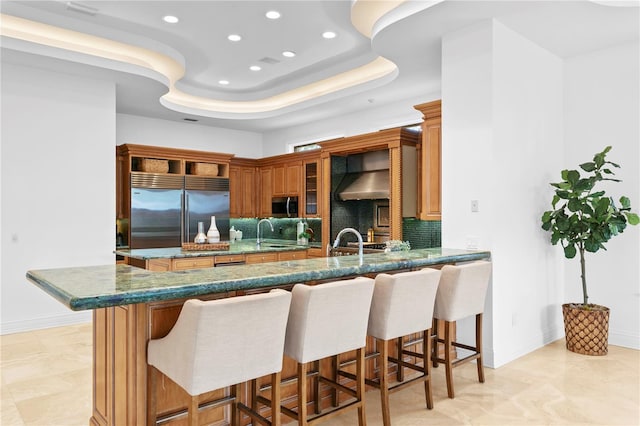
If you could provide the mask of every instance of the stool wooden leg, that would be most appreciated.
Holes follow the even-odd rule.
[[[433,401],[431,379],[430,362],[429,357],[431,353],[431,330],[425,330],[423,333],[423,373],[425,376],[424,384],[425,388],[425,392],[426,404],[428,409],[433,409]]]
[[[258,390],[258,386],[257,379],[254,379],[250,381],[250,388],[249,395],[251,399],[250,400],[250,405],[249,405],[253,411],[257,411],[258,409],[258,404],[257,397],[259,392]]]
[[[307,363],[299,363],[298,366],[298,423],[300,426],[308,424],[307,417]]]
[[[340,367],[338,354],[331,357],[332,371],[333,372],[332,379],[334,382],[338,382],[339,377],[338,372]],[[339,403],[339,396],[338,389],[332,387],[330,391],[331,393],[331,401],[333,407],[338,407]]]
[[[280,408],[281,394],[281,388],[280,384],[281,378],[281,372],[271,374],[271,379],[272,380],[271,387],[271,426],[280,426],[281,424]]]
[[[233,399],[230,405],[230,411],[231,415],[230,424],[233,426],[239,426],[239,419],[240,415],[237,404],[237,399],[240,394],[240,384],[237,384],[230,387],[230,395]]]
[[[479,356],[476,360],[479,381],[483,384],[485,380],[484,377],[484,373],[482,355],[482,330],[483,314],[481,313],[476,315],[476,348]]]
[[[198,401],[198,397],[196,396],[190,396],[190,400],[188,408],[188,425],[191,426],[198,426],[198,405],[199,407]]]
[[[398,360],[402,360],[403,358],[403,351],[404,347],[403,342],[403,336],[397,338],[397,349],[398,355],[397,353]],[[398,363],[396,377],[398,382],[403,382],[404,380],[404,368],[399,364]]]
[[[377,339],[379,356],[379,375],[380,391],[383,422],[384,426],[391,426],[390,418],[389,395],[388,370],[389,363],[388,362],[388,341],[379,339]],[[401,365],[398,365],[398,369],[400,369]]]
[[[439,340],[438,330],[439,328],[438,319],[434,318],[432,324],[433,340],[434,338],[433,344],[434,342],[433,346],[432,363],[434,368],[438,368],[438,355],[439,345],[438,338]]]
[[[147,426],[155,426],[156,424],[157,409],[156,406],[156,385],[157,381],[156,370],[153,366],[147,364]]]
[[[454,394],[452,374],[452,366],[451,351],[452,345],[451,326],[451,322],[445,320],[444,324],[445,334],[444,342],[445,356],[445,372],[447,388],[448,396],[450,398],[454,398]]]
[[[357,351],[357,355],[356,372],[357,376],[356,391],[356,398],[360,403],[357,409],[358,411],[358,422],[359,426],[366,426],[365,407],[364,391],[365,389],[365,349],[360,347]]]
[[[315,414],[320,414],[321,410],[320,401],[320,380],[321,374],[320,367],[321,369],[321,364],[319,360],[314,362],[314,368],[317,373],[314,381],[313,379],[314,389],[314,410]],[[334,374],[337,378],[337,373],[335,369]]]

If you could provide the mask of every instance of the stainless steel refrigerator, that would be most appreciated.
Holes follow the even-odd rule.
[[[130,249],[149,248],[180,247],[182,242],[192,242],[197,232],[198,222],[204,222],[205,234],[211,223],[211,216],[216,216],[216,225],[220,233],[220,241],[227,241],[229,237],[229,178],[214,178],[195,176],[178,176],[141,173],[131,173],[131,186]]]

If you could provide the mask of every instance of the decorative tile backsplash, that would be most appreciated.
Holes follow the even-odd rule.
[[[403,236],[405,236],[404,240],[409,241],[412,249],[419,249],[437,247],[441,247],[441,221],[424,221],[413,218],[403,218]]]
[[[261,224],[261,237],[268,239],[280,239],[297,241],[296,229],[297,223],[301,220],[307,223],[308,227],[314,231],[314,242],[320,242],[321,234],[321,228],[322,224],[321,219],[307,218],[303,219],[297,218],[268,218],[273,225],[274,231],[272,232],[268,224]],[[255,239],[256,237],[258,219],[254,218],[230,218],[230,225],[243,232],[243,239]]]

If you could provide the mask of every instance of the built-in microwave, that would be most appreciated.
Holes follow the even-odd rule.
[[[272,207],[271,212],[273,217],[298,217],[298,197],[272,197]]]

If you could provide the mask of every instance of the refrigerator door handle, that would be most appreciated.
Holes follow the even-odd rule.
[[[182,221],[184,232],[182,240],[184,242],[189,242],[190,230],[190,226],[188,218],[189,218],[189,195],[185,192],[183,195],[183,201],[184,207],[182,210]]]

